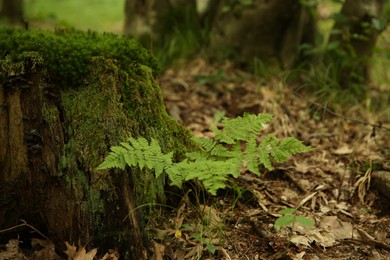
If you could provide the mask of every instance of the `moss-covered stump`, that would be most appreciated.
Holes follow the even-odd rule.
[[[38,228],[56,243],[60,251],[64,249],[65,241],[100,248],[101,252],[109,248],[117,248],[125,259],[141,259],[149,256],[146,234],[143,229],[144,220],[150,213],[149,208],[141,206],[164,200],[164,176],[155,181],[153,172],[131,168],[127,172],[111,171],[96,171],[96,166],[102,162],[110,147],[130,136],[140,136],[159,139],[164,151],[175,150],[178,157],[190,144],[189,133],[166,114],[160,90],[153,79],[157,72],[157,66],[151,56],[134,41],[119,36],[76,32],[37,32],[3,29],[0,33],[0,230],[16,226],[21,218]],[[8,236],[16,235],[8,232]]]

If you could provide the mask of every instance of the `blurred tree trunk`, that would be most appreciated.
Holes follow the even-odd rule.
[[[183,14],[189,10],[192,14],[196,14],[196,0],[125,0],[125,19],[124,30],[125,34],[137,37],[144,34],[148,34],[157,37],[162,34],[174,29],[177,24],[168,24],[162,20],[167,18],[167,16],[172,16],[172,10],[184,10]],[[183,15],[181,18],[183,21],[187,18]]]
[[[23,0],[3,0],[2,3],[0,14],[1,17],[5,17],[8,21],[9,23],[14,24],[19,24],[23,23]]]
[[[254,0],[250,3],[245,4],[226,0],[220,0],[219,5],[211,35],[211,46],[214,51],[218,53],[224,52],[224,55],[231,56],[240,62],[247,64],[253,62],[253,58],[258,58],[263,62],[277,64],[285,68],[291,67],[299,58],[299,48],[301,44],[306,43],[313,44],[316,30],[314,16],[307,6],[302,5],[299,0]]]
[[[333,33],[329,42],[334,44],[335,48],[332,48],[331,55],[331,62],[335,63],[340,70],[340,83],[346,87],[351,83],[360,83],[367,82],[369,78],[370,57],[371,58],[380,33],[386,28],[388,21],[388,14],[385,10],[385,4],[390,5],[384,0],[346,0],[343,6],[338,19],[337,19],[333,29]]]

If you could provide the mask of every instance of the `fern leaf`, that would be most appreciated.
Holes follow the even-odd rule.
[[[227,162],[231,164],[230,173],[234,178],[238,178],[238,177],[241,173],[242,162],[243,160],[243,156],[241,153],[241,156],[236,157],[228,159]]]
[[[200,145],[206,152],[210,152],[215,146],[218,143],[215,141],[210,139],[197,137],[193,137],[192,140]]]
[[[237,117],[233,119],[226,118],[226,117],[222,119],[221,123],[222,123],[224,128],[223,130],[226,135],[227,136],[235,140],[239,140],[246,141],[250,139],[250,138],[254,138],[258,135],[260,130],[263,129],[263,125],[271,120],[272,116],[265,114],[252,115],[245,113],[243,117]]]
[[[220,157],[229,157],[230,155],[229,150],[227,148],[220,144],[216,145],[215,146],[210,152],[210,155]]]
[[[215,140],[217,140],[222,143],[229,144],[234,144],[235,142],[234,138],[233,138],[227,134],[225,130],[222,131],[217,128],[216,126],[212,126],[211,129],[214,132],[215,136]]]
[[[116,168],[125,169],[126,163],[123,155],[128,151],[124,148],[119,146],[115,146],[111,147],[111,152],[107,155],[106,159],[95,169],[100,170],[112,168]]]
[[[134,154],[134,150],[131,146],[127,153],[126,152],[123,156],[125,161],[127,165],[132,166],[136,166],[137,164],[137,159]]]
[[[187,159],[175,164],[172,162],[173,152],[166,154],[162,152],[158,141],[152,138],[150,144],[146,138],[128,138],[128,142],[121,143],[120,146],[113,146],[110,152],[104,161],[97,168],[98,170],[117,167],[123,169],[128,165],[133,167],[138,166],[141,170],[145,167],[155,170],[155,177],[158,178],[164,171],[168,176],[172,185],[180,187],[184,181],[197,180],[201,181],[205,189],[213,195],[216,195],[218,189],[226,187],[226,182],[229,176],[238,177],[244,161],[248,170],[258,175],[260,174],[258,166],[261,162],[267,169],[272,169],[272,160],[279,162],[285,161],[291,155],[311,149],[295,138],[290,137],[281,141],[272,134],[268,135],[257,145],[256,138],[265,123],[271,121],[271,116],[264,114],[254,115],[244,114],[244,116],[233,119],[223,118],[222,123],[223,128],[220,130],[215,125],[212,129],[215,134],[214,140],[202,138],[193,138],[204,150],[187,153]],[[243,151],[241,147],[242,143],[246,143],[246,149]]]
[[[142,150],[135,147],[134,152],[134,157],[136,158],[137,164],[141,170],[143,169],[146,163],[145,164],[145,159],[144,154]],[[138,146],[138,143],[137,144]]]
[[[192,161],[201,160],[205,160],[209,157],[209,153],[202,151],[198,151],[196,152],[190,152],[186,153],[186,157],[190,160]]]
[[[205,160],[203,161],[197,161],[190,164],[191,168],[185,175],[185,180],[187,181],[197,179],[201,181],[206,190],[212,194],[212,195],[216,195],[216,191],[220,188],[227,186],[225,183],[228,177],[232,172],[235,167],[234,163],[231,161],[219,161]]]
[[[246,144],[246,149],[244,153],[245,154],[245,158],[247,169],[251,172],[257,174],[255,175],[260,175],[259,168],[259,161],[257,151],[257,145],[256,140],[252,139]]]
[[[258,147],[259,159],[260,163],[262,163],[267,169],[272,170],[273,168],[270,157],[270,155],[275,148],[278,141],[278,140],[274,135],[270,134],[266,136],[259,145]]]
[[[187,160],[184,160],[172,166],[167,168],[166,171],[170,180],[171,180],[171,185],[177,186],[177,187],[181,188],[182,184],[185,180],[185,177],[188,172],[191,171],[191,167]]]
[[[280,149],[286,152],[287,154],[292,155],[293,155],[300,152],[308,151],[312,149],[310,146],[305,146],[302,141],[299,140],[293,137],[286,137],[280,144]]]
[[[161,154],[157,157],[158,159],[158,161],[156,161],[154,169],[155,169],[155,177],[157,178],[165,171],[171,167],[172,167],[173,163],[172,162],[173,152],[171,152],[167,154]]]
[[[124,148],[128,150],[132,150],[133,149],[131,145],[130,144],[125,142],[121,142],[120,145],[124,147]]]

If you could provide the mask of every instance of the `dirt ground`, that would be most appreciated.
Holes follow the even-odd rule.
[[[213,67],[199,58],[177,69],[167,70],[158,80],[163,92],[167,110],[172,117],[190,129],[195,136],[214,137],[209,127],[218,123],[222,116],[232,117],[241,116],[245,112],[253,114],[268,113],[273,115],[273,119],[262,134],[272,133],[281,138],[292,136],[313,147],[312,151],[295,156],[285,163],[276,165],[273,171],[264,170],[261,178],[244,171],[238,179],[231,181],[231,187],[214,197],[204,194],[197,194],[195,189],[187,188],[185,195],[175,209],[161,208],[161,217],[149,223],[155,260],[172,259],[390,259],[390,194],[381,194],[375,183],[375,173],[382,172],[389,174],[390,142],[390,118],[383,113],[368,113],[361,105],[335,112],[318,103],[315,98],[303,93],[298,86],[287,86],[279,79],[266,80],[235,69],[227,63]],[[42,250],[34,252],[35,259],[60,259],[55,253],[53,245],[43,239],[37,239],[32,242]],[[0,251],[0,259],[28,259],[19,249],[17,240],[12,240]],[[274,226],[275,221],[282,216],[279,211],[287,208],[295,208],[296,212],[292,216],[295,221],[276,232]],[[68,244],[66,254],[73,255],[74,259],[96,259],[96,250],[87,251]],[[119,252],[112,250],[101,259],[118,259]],[[299,220],[309,219],[315,222],[315,226],[303,226]]]
[[[315,149],[293,157],[287,163],[275,165],[275,170],[269,172],[264,169],[262,178],[245,172],[234,183],[233,187],[213,198],[207,197],[207,203],[201,198],[194,203],[190,194],[184,198],[166,225],[160,226],[155,233],[154,244],[157,259],[390,259],[390,233],[389,198],[375,189],[375,172],[384,171],[389,175],[390,141],[390,121],[388,115],[368,113],[362,106],[356,106],[337,113],[299,91],[299,86],[285,86],[281,80],[275,79],[266,82],[260,78],[235,69],[228,63],[218,66],[209,66],[204,60],[195,60],[178,70],[169,70],[159,80],[165,99],[168,112],[177,120],[189,128],[195,136],[213,137],[210,126],[217,123],[222,116],[233,117],[240,116],[245,112],[254,114],[267,113],[275,116],[263,134],[273,133],[281,139],[292,135]],[[282,216],[278,211],[286,208],[296,208],[295,216],[302,216],[315,221],[316,225],[308,227],[296,222],[276,232],[274,228],[275,219]]]

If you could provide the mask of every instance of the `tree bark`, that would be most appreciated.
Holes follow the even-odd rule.
[[[125,0],[125,20],[124,33],[131,36],[138,37],[146,34],[152,36],[152,38],[156,38],[165,33],[171,33],[178,24],[173,23],[168,25],[166,21],[169,16],[172,16],[172,11],[176,12],[178,9],[182,12],[180,17],[174,17],[184,22],[188,17],[185,16],[196,16],[196,0]],[[173,22],[178,22],[177,19]]]
[[[10,23],[15,25],[16,24],[22,24],[24,19],[23,14],[23,0],[3,0],[2,3],[0,14],[1,17],[5,17],[8,21]]]
[[[215,53],[221,53],[228,56],[230,55],[241,63],[248,64],[252,63],[254,58],[258,58],[263,62],[267,64],[277,64],[287,68],[293,66],[299,57],[299,48],[301,44],[306,43],[313,44],[315,35],[315,20],[310,11],[297,0],[255,0],[250,4],[239,4],[231,5],[229,1],[222,1],[219,6],[219,11],[216,17],[211,36],[211,46]]]
[[[80,47],[80,42],[71,43],[77,35],[66,38],[66,33],[58,32],[59,37],[35,36],[36,32],[22,31],[7,35],[7,30],[0,44],[9,55],[0,60],[0,231],[15,226],[22,219],[38,229],[56,243],[59,252],[65,251],[65,242],[86,245],[90,248],[99,247],[99,252],[104,254],[109,249],[117,248],[123,259],[150,259],[148,240],[144,225],[153,212],[149,207],[139,207],[157,202],[164,203],[164,175],[155,180],[153,172],[147,169],[132,168],[125,171],[114,170],[97,171],[95,167],[102,162],[110,147],[131,136],[160,139],[163,151],[182,149],[177,155],[183,152],[187,144],[191,144],[189,132],[179,125],[166,113],[160,90],[153,77],[151,69],[137,60],[137,55],[143,52],[139,49],[126,55],[134,58],[122,67],[118,66],[119,61],[101,56],[90,58],[85,77],[78,84],[69,82],[69,75],[85,69],[77,67],[81,63],[79,53],[86,53],[87,49],[72,52],[73,48],[64,52],[60,43]],[[66,70],[65,79],[52,71],[50,65],[44,59],[54,55],[53,62],[62,61],[57,65]],[[85,34],[89,40],[83,48],[87,48],[104,40],[95,35]],[[56,44],[47,43],[52,49],[39,49],[41,44],[32,44],[28,42],[41,40],[46,43],[52,39]],[[115,48],[117,37],[108,35],[111,48]],[[69,64],[69,58],[72,54],[76,57],[75,64]],[[14,48],[30,50],[13,54]],[[7,235],[16,238],[17,234],[12,232]],[[5,39],[11,42],[7,46]],[[105,55],[99,50],[98,55]],[[27,33],[26,37],[19,36]]]
[[[385,0],[371,0],[367,1],[361,0],[346,0],[340,12],[341,16],[336,22],[330,39],[330,43],[335,43],[339,46],[333,50],[331,54],[331,62],[338,64],[341,71],[340,81],[341,85],[347,87],[351,84],[358,83],[366,83],[369,79],[370,58],[371,58],[380,33],[385,29],[386,25],[380,25],[379,22],[383,14]]]

